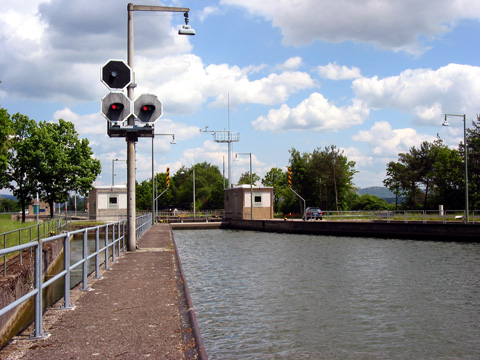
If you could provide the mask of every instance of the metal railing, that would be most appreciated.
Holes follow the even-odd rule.
[[[143,215],[136,218],[136,239],[138,240],[152,225],[152,215],[150,212],[149,214]]]
[[[437,210],[425,211],[390,211],[387,210],[383,211],[323,211],[323,219],[331,221],[367,221],[406,222],[421,222],[426,223],[430,222],[453,223],[460,223],[465,222],[465,211],[459,210],[450,210],[441,212]],[[474,224],[480,222],[480,211],[476,210],[469,212],[469,222]]]
[[[3,250],[16,244],[20,245],[33,241],[38,241],[38,239],[45,238],[52,235],[52,232],[55,232],[60,229],[64,228],[68,223],[68,219],[57,219],[40,223],[27,227],[13,230],[0,234],[0,238],[3,238]],[[7,257],[6,253],[3,257],[3,276],[6,276],[7,268]],[[19,250],[19,261],[22,266],[23,263],[22,250]]]
[[[64,300],[63,309],[71,309],[70,296],[71,287],[70,276],[73,270],[81,266],[82,277],[81,284],[81,290],[88,290],[88,263],[89,259],[95,259],[95,278],[100,278],[100,269],[102,253],[104,257],[105,270],[109,268],[109,260],[111,256],[112,263],[116,261],[116,255],[120,256],[121,252],[126,250],[126,220],[103,225],[72,231],[42,239],[0,250],[0,257],[15,252],[30,249],[34,250],[34,287],[30,292],[0,310],[0,317],[34,296],[34,331],[33,338],[44,338],[42,309],[43,305],[42,290],[61,278],[64,278]],[[42,249],[44,244],[60,239],[63,241],[64,269],[44,282]],[[71,265],[71,259],[70,242],[72,237],[80,234],[83,239],[83,252],[80,260]],[[136,219],[137,225],[137,239],[147,231],[152,225],[152,221],[151,215],[140,216]],[[95,234],[95,250],[89,252],[87,244],[88,236]],[[105,235],[100,246],[100,233]]]

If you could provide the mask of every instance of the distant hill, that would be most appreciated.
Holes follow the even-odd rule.
[[[359,195],[368,194],[376,196],[380,198],[387,199],[395,199],[395,194],[388,190],[386,187],[374,186],[375,187],[371,187],[360,189],[358,189],[357,192]]]
[[[3,198],[11,200],[17,201],[17,198],[15,196],[6,194],[0,194],[0,198]]]

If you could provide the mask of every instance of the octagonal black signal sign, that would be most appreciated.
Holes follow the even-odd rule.
[[[132,71],[130,67],[124,62],[120,60],[110,60],[102,67],[101,74],[101,80],[109,89],[114,90],[122,90],[129,85],[132,81]]]
[[[126,120],[131,114],[131,100],[122,93],[118,92],[111,92],[102,99],[101,110],[102,115],[109,121],[115,123],[121,123]]]

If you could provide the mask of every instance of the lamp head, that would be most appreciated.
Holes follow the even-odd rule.
[[[185,21],[185,26],[184,24],[180,30],[179,28],[178,34],[181,35],[195,35],[195,31],[189,24],[188,26],[189,21],[188,12],[186,12],[184,13]]]
[[[447,115],[445,115],[445,118],[443,124],[442,122],[442,126],[449,126],[449,124],[447,120]]]

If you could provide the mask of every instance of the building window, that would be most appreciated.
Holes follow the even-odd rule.
[[[255,195],[254,198],[254,205],[261,205],[262,203],[262,196],[260,195]]]
[[[108,207],[111,208],[118,208],[118,199],[117,195],[109,195],[108,202]]]

